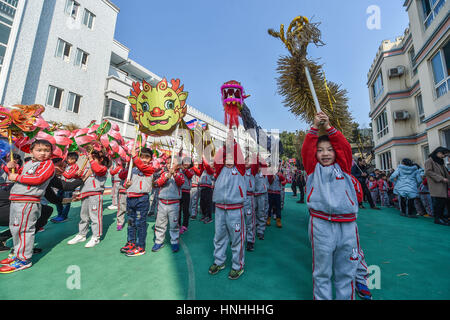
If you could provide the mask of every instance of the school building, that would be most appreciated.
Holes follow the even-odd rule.
[[[367,84],[370,97],[370,115],[372,122],[376,167],[384,170],[395,169],[403,158],[409,158],[423,167],[429,153],[439,146],[450,147],[450,1],[444,0],[405,0],[404,5],[409,17],[409,26],[402,35],[393,41],[385,40],[381,44],[368,74]]]

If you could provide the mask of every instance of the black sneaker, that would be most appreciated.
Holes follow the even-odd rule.
[[[243,268],[239,270],[236,270],[232,269],[229,274],[228,277],[231,280],[235,280],[239,278],[244,272],[244,269]]]
[[[127,242],[125,246],[120,249],[120,252],[123,253],[127,253],[127,252],[135,249],[135,244],[131,242]]]
[[[295,203],[303,203],[305,202],[300,200]]]
[[[196,220],[197,216],[196,218],[196,215],[194,215],[189,218],[192,220]]]
[[[247,245],[246,250],[249,251],[254,251],[254,243],[250,242],[248,242]]]
[[[0,252],[8,251],[12,248],[6,246],[6,242],[4,241],[0,241]]]
[[[34,249],[33,247],[33,254],[38,254],[42,252],[42,249],[40,248],[35,247]]]
[[[264,234],[258,234],[257,236],[259,240],[264,240]]]
[[[209,274],[213,275],[217,274],[217,273],[225,268],[225,264],[218,266],[220,265],[213,264],[209,269]]]
[[[381,208],[374,206],[375,207],[371,207],[371,209],[376,210],[381,210]]]

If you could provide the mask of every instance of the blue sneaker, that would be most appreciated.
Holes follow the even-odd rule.
[[[15,258],[15,259],[11,264],[2,266],[0,269],[0,274],[3,274],[15,272],[21,270],[28,268],[32,266],[32,262],[29,260],[21,260],[17,258]]]
[[[368,287],[364,284],[360,283],[356,283],[356,291],[358,295],[361,299],[368,300],[372,300],[372,295]]]
[[[160,244],[155,243],[153,247],[152,246],[152,251],[155,252],[159,251],[160,249],[164,247],[164,243]]]
[[[67,217],[59,216],[56,217],[50,220],[51,222],[56,223],[61,223],[67,221]]]
[[[176,244],[171,244],[171,248],[173,252],[174,253],[179,251],[179,245],[178,243]]]

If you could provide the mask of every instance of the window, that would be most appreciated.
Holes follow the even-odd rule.
[[[112,117],[120,120],[124,120],[125,108],[125,104],[113,99],[108,99],[106,105],[105,112],[105,116],[110,117]]]
[[[429,145],[427,144],[422,146],[422,153],[424,161],[425,162],[429,156],[430,152],[429,149]]]
[[[62,98],[63,90],[59,88],[53,86],[49,86],[46,105],[49,106],[56,108],[60,108]]]
[[[442,140],[442,144],[441,145],[446,148],[449,148],[450,150],[450,129],[448,126],[447,128],[441,131]]]
[[[79,111],[81,96],[71,92],[69,92],[68,100],[67,105],[67,111],[78,113]]]
[[[69,62],[70,60],[71,45],[65,41],[61,39],[58,39],[56,51],[55,56],[59,58],[63,58],[66,62]]]
[[[424,114],[423,103],[422,96],[423,95],[419,94],[415,97],[417,109],[420,123],[422,123],[425,118],[425,112]]]
[[[83,20],[83,24],[89,28],[89,29],[93,29],[93,27],[95,16],[93,13],[86,9],[85,8]]]
[[[78,48],[77,51],[76,58],[74,64],[75,66],[80,67],[85,70],[86,70],[88,57],[89,54]]]
[[[2,68],[11,31],[16,11],[18,0],[0,0],[0,70]]]
[[[376,101],[383,92],[383,82],[382,73],[380,72],[372,86],[373,96],[373,100]]]
[[[450,75],[449,77],[450,69],[450,40],[444,47],[439,50],[431,60],[431,65],[433,70],[433,74],[435,86],[436,96],[438,98],[444,95],[449,91],[450,83]]]
[[[137,122],[133,117],[131,107],[130,108],[128,122],[130,123],[137,124]]]
[[[381,112],[381,113],[375,120],[377,127],[377,135],[378,139],[379,139],[388,133],[389,131],[388,127],[387,114],[386,110],[385,110]]]
[[[391,152],[389,151],[379,155],[379,158],[381,166],[381,170],[384,171],[389,171],[391,168],[392,170],[392,165]]]
[[[67,0],[65,9],[65,13],[69,15],[73,18],[76,19],[78,11],[78,10],[80,6],[78,3],[73,0]]]
[[[430,25],[436,16],[444,5],[446,1],[447,0],[422,0],[422,5],[424,12],[424,16],[425,20],[424,21],[425,29],[427,29]]]
[[[415,61],[414,59],[415,55],[415,51],[413,45],[409,51],[408,50],[409,58],[410,62],[411,70],[413,70],[413,75],[414,77],[417,73],[417,69],[418,68],[414,69]]]

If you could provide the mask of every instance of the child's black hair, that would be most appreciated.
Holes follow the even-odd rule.
[[[143,155],[150,156],[151,158],[153,153],[151,149],[144,147],[143,146],[140,150],[140,154]]]
[[[53,146],[50,142],[46,140],[40,139],[41,140],[36,140],[31,144],[30,149],[31,150],[33,150],[35,146],[39,145],[48,146],[50,149],[50,151],[53,151]]]
[[[67,158],[72,158],[76,160],[74,161],[78,161],[79,157],[78,153],[74,152],[70,152],[67,154]]]
[[[112,163],[109,159],[103,152],[94,150],[91,154],[93,158],[96,158],[100,163],[100,164],[109,168],[110,167]]]
[[[401,163],[404,165],[408,166],[412,166],[415,164],[408,158],[404,158]]]
[[[329,136],[327,135],[321,135],[323,136],[319,136],[317,143],[318,144],[322,142],[330,142]]]

